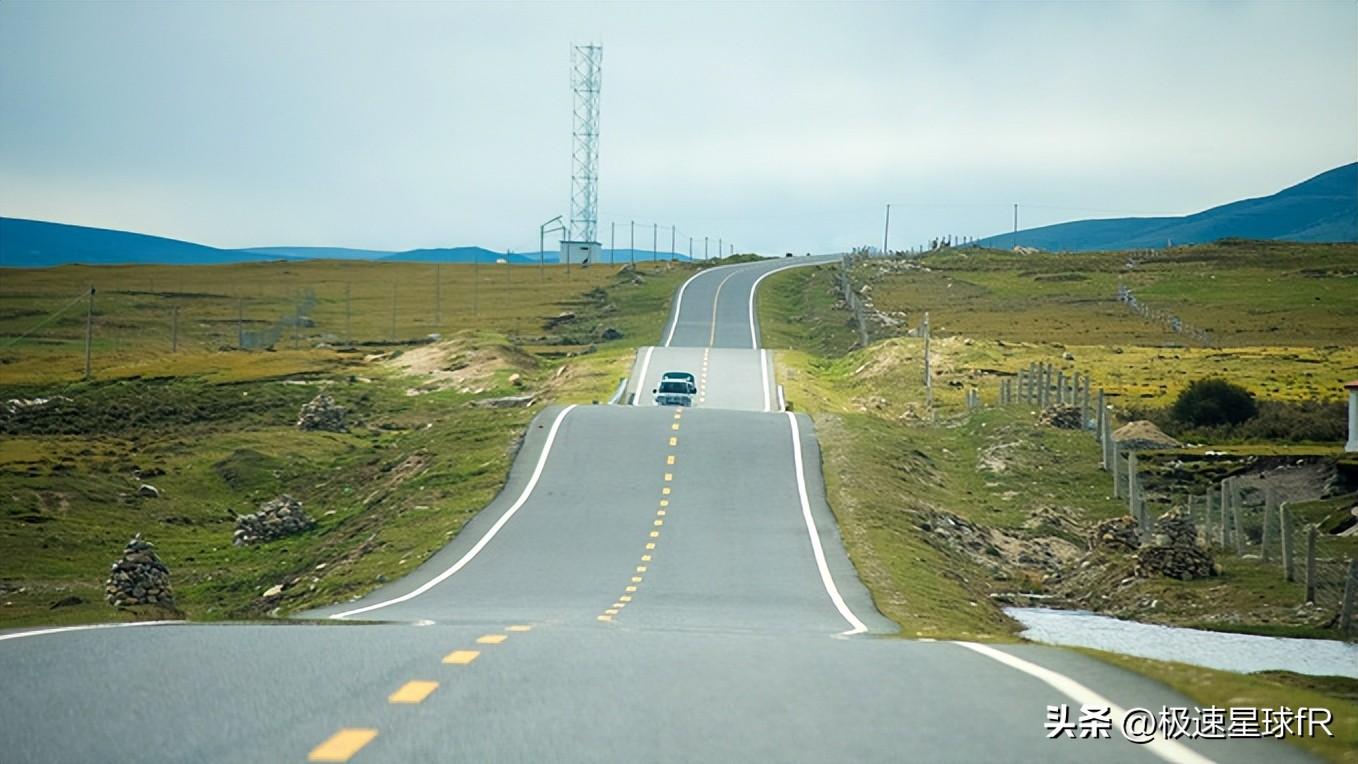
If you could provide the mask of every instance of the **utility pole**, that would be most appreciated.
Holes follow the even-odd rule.
[[[693,237],[689,237],[688,252],[690,263],[693,259]]]
[[[719,259],[723,256],[724,248],[724,240],[719,237],[718,255]]]
[[[890,223],[890,214],[891,204],[886,204],[885,227],[882,251],[884,256],[888,253],[889,227]]]
[[[615,259],[615,222],[610,222],[610,252],[609,261],[610,265],[614,265]]]
[[[473,317],[476,318],[479,314],[479,252],[474,249],[473,254]],[[569,269],[567,273],[569,278]]]
[[[653,253],[652,262],[655,262],[658,258],[658,223],[653,223]]]
[[[84,378],[87,382],[92,377],[91,364],[92,322],[94,302],[96,290],[91,284],[88,291],[87,319],[86,323],[85,342],[85,357]]]
[[[671,262],[674,262],[677,258],[677,254],[675,248],[675,244],[676,232],[675,227],[672,223],[671,230]]]
[[[704,260],[707,260],[709,258],[708,245],[709,238],[705,236],[704,239]]]
[[[631,265],[635,271],[635,222],[634,220],[630,222],[630,247],[629,252]]]
[[[437,331],[441,326],[441,295],[440,272],[440,264],[435,262],[434,301],[434,327]]]
[[[1013,206],[1013,216],[1014,220],[1013,225],[1013,237],[1012,242],[1013,246],[1017,246],[1017,238],[1018,222],[1019,206],[1017,202]]]
[[[924,381],[926,392],[926,405],[932,413],[933,400],[932,391],[932,383],[930,365],[930,328],[929,313],[925,311],[923,322],[924,346],[924,361],[923,365],[924,375]]]

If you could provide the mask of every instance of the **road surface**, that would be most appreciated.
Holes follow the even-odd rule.
[[[1275,742],[1126,742],[1115,728],[1109,739],[1046,739],[1048,705],[1193,706],[1163,686],[1070,651],[1030,645],[991,646],[899,639],[855,575],[826,504],[811,420],[781,411],[773,357],[759,349],[752,297],[759,278],[789,263],[772,261],[706,270],[684,284],[657,346],[640,350],[623,405],[548,407],[534,420],[502,494],[443,549],[410,575],[358,600],[306,614],[307,622],[272,624],[160,624],[0,633],[0,760],[16,762],[587,761],[808,761],[1279,762],[1305,759],[1296,750]],[[687,410],[649,405],[649,392],[668,369],[700,376],[700,398]]]

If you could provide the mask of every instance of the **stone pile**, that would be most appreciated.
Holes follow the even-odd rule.
[[[301,502],[287,495],[282,495],[261,505],[256,512],[237,517],[236,527],[232,544],[242,546],[268,541],[308,530],[316,524],[303,510]]]
[[[1217,570],[1211,555],[1197,544],[1196,528],[1191,518],[1178,510],[1171,510],[1157,519],[1155,530],[1150,543],[1138,551],[1135,571],[1138,576],[1148,578],[1160,575],[1185,581],[1216,576]]]
[[[1038,424],[1063,429],[1081,429],[1083,425],[1081,407],[1059,404],[1050,406],[1041,412],[1038,419]]]
[[[154,605],[172,609],[176,607],[169,581],[169,572],[154,550],[154,546],[137,534],[128,543],[120,559],[112,564],[111,571],[105,587],[106,601],[116,608],[123,608],[147,605]]]
[[[1109,548],[1125,551],[1135,551],[1141,546],[1136,519],[1128,515],[1103,521],[1097,524],[1091,533],[1090,544],[1091,548]]]
[[[1198,545],[1196,526],[1191,517],[1178,510],[1171,510],[1158,518],[1155,527],[1150,543],[1157,546],[1177,546],[1192,547]]]
[[[325,393],[320,393],[313,399],[302,406],[296,426],[300,429],[309,431],[318,430],[337,432],[344,432],[348,430],[345,420],[345,409],[337,404],[331,396]]]

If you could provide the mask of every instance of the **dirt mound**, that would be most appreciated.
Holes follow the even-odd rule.
[[[1138,420],[1127,424],[1113,432],[1113,440],[1122,447],[1138,450],[1145,449],[1177,448],[1183,445],[1162,431],[1150,421],[1144,420]]]
[[[537,367],[537,359],[515,346],[506,343],[478,344],[473,338],[459,337],[410,350],[395,357],[383,361],[384,365],[411,376],[424,377],[425,381],[418,386],[419,393],[452,388],[463,389],[486,385],[500,372],[508,370],[518,372],[531,370]]]

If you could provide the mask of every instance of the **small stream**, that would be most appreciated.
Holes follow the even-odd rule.
[[[1121,620],[1084,611],[1009,607],[1004,611],[1025,626],[1022,637],[1041,643],[1094,648],[1139,657],[1180,662],[1212,668],[1245,673],[1269,670],[1282,670],[1309,675],[1358,677],[1358,644],[1339,641],[1272,637],[1226,633]]]

